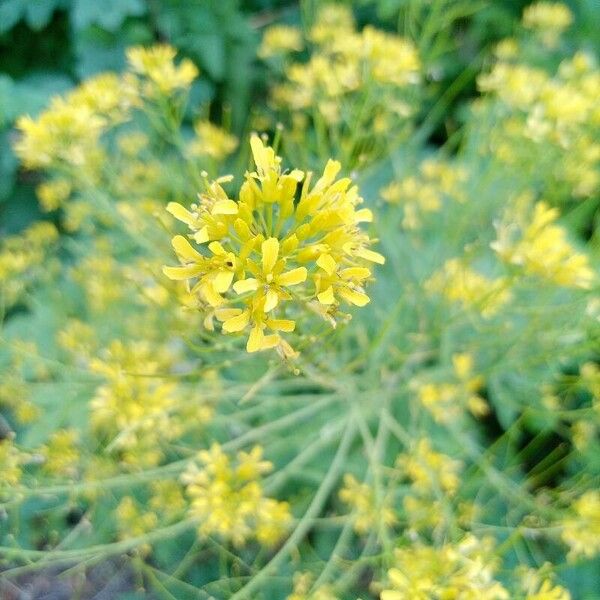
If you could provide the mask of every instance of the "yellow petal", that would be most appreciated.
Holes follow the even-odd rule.
[[[335,271],[337,266],[336,262],[331,255],[327,254],[322,254],[317,261],[317,265],[321,268],[326,271],[327,274],[332,275]]]
[[[264,176],[270,169],[275,168],[275,155],[273,149],[265,146],[259,136],[255,134],[252,134],[250,142],[253,156],[259,175]]]
[[[237,218],[234,223],[233,226],[236,232],[242,241],[246,241],[250,239],[252,235],[251,231],[247,223],[243,219]]]
[[[221,322],[226,321],[231,318],[240,315],[242,312],[242,310],[238,308],[222,308],[220,309],[216,309],[214,312],[215,317]]]
[[[244,310],[241,314],[231,317],[224,321],[222,327],[224,331],[229,333],[233,333],[241,331],[246,327],[250,320],[250,310]]]
[[[204,328],[209,331],[214,331],[213,315],[210,311],[205,317],[203,321]]]
[[[281,245],[281,251],[283,255],[287,255],[294,251],[298,246],[298,240],[297,235],[293,234],[283,241]]]
[[[226,254],[226,252],[222,245],[218,242],[216,241],[212,241],[208,246],[209,250],[215,255],[218,256],[222,256]]]
[[[251,331],[246,348],[248,352],[254,352],[275,347],[279,342],[280,339],[278,335],[271,335],[265,336],[262,329],[258,326],[255,326]]]
[[[279,241],[275,238],[268,238],[263,242],[261,247],[262,251],[262,259],[263,273],[266,274],[271,273],[277,260],[279,252]]]
[[[379,253],[365,248],[359,248],[355,253],[356,256],[362,258],[371,262],[374,262],[378,264],[385,264],[385,257]]]
[[[247,278],[249,279],[241,280],[237,281],[233,286],[233,288],[237,294],[242,294],[251,291],[256,291],[259,286],[259,281],[253,278]]]
[[[341,162],[329,159],[325,167],[324,172],[322,176],[317,182],[313,190],[313,193],[320,191],[331,184],[335,179],[341,168]]]
[[[204,268],[200,265],[189,265],[185,266],[175,267],[163,266],[163,272],[169,279],[179,281],[188,279],[200,275]]]
[[[248,339],[246,348],[249,353],[258,351],[262,349],[262,344],[264,339],[264,335],[262,329],[258,326],[254,326],[251,331]]]
[[[191,261],[199,261],[203,260],[203,256],[199,252],[194,249],[186,238],[180,235],[176,235],[172,240],[172,245],[174,249],[178,256],[186,260]]]
[[[362,280],[367,278],[372,274],[368,268],[360,267],[351,267],[342,270],[339,274],[340,278],[344,280],[348,280],[352,279],[357,280]]]
[[[225,293],[229,288],[233,280],[234,275],[233,271],[220,271],[215,274],[213,281],[213,285],[215,290],[219,293]]]
[[[299,284],[305,281],[307,277],[307,269],[304,267],[300,267],[283,273],[277,277],[277,283],[282,286],[290,286]]]
[[[281,319],[267,319],[265,322],[268,327],[273,330],[278,331],[292,332],[295,328],[295,323],[293,320]]]
[[[194,239],[196,243],[201,244],[207,242],[209,239],[208,228],[209,227],[205,226],[194,234]]]
[[[212,206],[211,214],[216,215],[233,215],[237,214],[238,210],[238,206],[236,202],[230,199],[220,200],[214,203],[213,208]]]
[[[357,306],[361,307],[366,305],[370,301],[369,297],[365,294],[348,288],[340,288],[338,291],[339,296],[348,302]]]
[[[277,306],[279,299],[278,294],[270,288],[267,292],[265,297],[264,312],[269,312]]]
[[[355,221],[356,223],[363,222],[372,222],[373,220],[373,215],[371,210],[367,208],[356,211],[355,216]]]
[[[280,338],[278,335],[274,334],[270,335],[264,336],[262,343],[262,348],[263,350],[272,348],[276,347],[279,343],[280,342]]]
[[[223,299],[219,293],[215,289],[212,282],[205,282],[200,287],[200,291],[204,298],[211,306],[215,307],[220,305],[223,303]]]
[[[335,299],[332,286],[329,286],[325,291],[318,294],[317,298],[321,304],[330,305],[334,303]]]
[[[166,210],[171,214],[177,219],[191,226],[192,226],[196,223],[196,219],[195,215],[190,212],[181,205],[181,204],[173,202],[169,202],[167,205]]]

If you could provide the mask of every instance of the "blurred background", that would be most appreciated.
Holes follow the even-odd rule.
[[[15,134],[12,126],[18,114],[37,114],[54,94],[63,92],[89,76],[108,70],[120,70],[124,64],[124,49],[130,45],[167,41],[199,66],[202,76],[192,91],[192,105],[210,101],[210,119],[226,123],[237,135],[243,135],[254,103],[264,101],[268,72],[255,57],[263,28],[273,23],[309,24],[320,0],[293,2],[281,0],[0,0],[0,235],[17,232],[33,220],[41,218],[35,195],[36,175],[20,172],[11,147]],[[427,0],[357,0],[351,3],[361,26],[370,22],[385,30],[395,30],[418,41],[428,74],[428,97],[421,113],[431,124],[426,130],[430,142],[436,145],[444,142],[461,123],[461,107],[476,93],[475,79],[488,58],[495,42],[511,34],[528,2],[521,0],[454,0],[447,2],[443,20],[448,26],[427,32],[428,23],[441,21],[428,13],[432,4]],[[574,44],[584,42],[599,48],[600,0],[570,0],[569,4],[579,22],[571,30]]]

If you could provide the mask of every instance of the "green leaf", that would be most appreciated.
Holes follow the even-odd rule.
[[[146,6],[143,0],[75,0],[71,16],[74,27],[79,30],[84,29],[91,25],[97,25],[111,32],[116,32],[128,16],[143,16],[146,12]]]
[[[26,22],[30,28],[37,31],[45,27],[50,21],[55,10],[66,6],[65,0],[29,0],[25,6],[25,18]]]
[[[14,83],[10,77],[6,75],[0,75],[0,128],[6,126],[9,122],[13,120],[16,114],[14,111],[15,105],[14,100],[15,88]]]
[[[147,26],[135,23],[125,27],[117,34],[112,34],[97,27],[91,27],[77,36],[75,42],[75,53],[77,58],[76,73],[82,79],[103,71],[112,70],[121,70],[125,65],[125,50],[128,46],[147,43],[151,41],[152,35]]]
[[[25,8],[25,4],[24,0],[7,0],[0,4],[0,33],[3,33],[13,28],[22,18]]]
[[[8,131],[0,133],[0,202],[4,201],[9,197],[13,190],[17,172],[18,162],[12,151]]]
[[[222,80],[225,74],[225,40],[220,34],[214,33],[201,33],[201,34],[181,36],[178,40],[178,45],[194,58],[206,70],[210,77],[216,80]]]

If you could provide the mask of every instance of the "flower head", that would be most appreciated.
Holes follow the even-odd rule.
[[[182,266],[163,268],[170,279],[186,281],[190,291],[221,323],[224,334],[248,331],[247,351],[251,352],[277,347],[286,355],[294,353],[280,333],[295,331],[297,315],[311,304],[318,306],[333,323],[340,303],[363,306],[370,301],[365,289],[373,264],[382,264],[385,257],[369,248],[373,242],[360,228],[359,223],[372,220],[371,210],[358,208],[362,201],[350,178],[336,179],[342,165],[336,161],[329,160],[322,176],[311,186],[312,174],[297,170],[283,171],[280,157],[255,134],[250,141],[256,170],[247,173],[237,200],[230,199],[222,186],[231,178],[222,178],[206,185],[206,191],[199,195],[199,202],[188,209],[177,203],[168,204],[167,210],[190,228],[189,236],[176,235],[171,242]]]

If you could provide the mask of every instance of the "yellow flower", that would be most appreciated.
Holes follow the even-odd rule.
[[[554,223],[559,215],[558,209],[550,208],[545,202],[539,202],[535,205],[531,222],[522,228],[521,238],[516,241],[509,240],[509,231],[501,230],[498,240],[492,243],[492,247],[505,262],[520,267],[525,274],[538,276],[559,285],[589,289],[595,279],[595,274],[589,265],[588,258],[585,254],[577,253],[567,240],[565,230]]]
[[[511,299],[511,293],[504,278],[491,279],[480,274],[466,265],[459,259],[449,259],[439,271],[435,273],[425,284],[425,289],[434,293],[441,294],[449,301],[459,303],[466,308],[473,308],[481,312],[483,318],[492,316]]]
[[[143,89],[144,93],[152,98],[159,96],[167,96],[178,90],[187,90],[198,74],[198,70],[190,59],[184,59],[176,66],[174,60],[177,53],[176,49],[166,44],[159,44],[148,48],[140,47],[132,47],[127,50],[127,59],[132,70],[146,79]]]
[[[570,26],[573,20],[573,16],[570,10],[565,4],[557,2],[538,2],[525,8],[522,21],[525,28],[532,29],[540,34],[543,42],[550,46],[554,46],[561,32]]]
[[[43,467],[45,471],[53,475],[73,476],[75,471],[80,454],[77,445],[79,437],[77,431],[70,429],[56,430],[50,437],[49,442],[42,448],[41,453],[45,460]]]
[[[158,516],[153,512],[142,512],[140,508],[131,496],[125,496],[116,508],[115,514],[119,529],[119,539],[125,540],[141,536],[154,530],[158,524]],[[143,556],[150,552],[151,548],[150,544],[146,543],[142,543],[137,549]]]
[[[415,384],[419,400],[438,422],[447,423],[461,415],[464,409],[468,409],[474,416],[482,417],[490,411],[486,402],[478,393],[483,384],[483,377],[473,374],[473,356],[467,353],[454,354],[452,358],[454,376],[452,380],[435,383]]]
[[[59,178],[40,184],[36,189],[37,196],[44,211],[53,211],[60,207],[69,196],[72,188],[71,183],[66,179]]]
[[[467,536],[457,544],[448,543],[438,548],[418,544],[395,550],[395,566],[388,571],[389,587],[381,592],[381,600],[443,600],[453,598],[459,598],[483,600],[508,600],[510,596],[505,588],[493,578],[498,565],[493,556],[493,541],[487,538],[480,540],[471,535]]]
[[[279,541],[286,531],[291,519],[288,504],[266,497],[260,484],[261,477],[272,470],[272,464],[262,459],[262,448],[256,446],[249,452],[238,452],[236,464],[232,464],[228,455],[224,453],[220,445],[215,443],[209,450],[201,451],[198,455],[198,461],[202,466],[192,462],[182,477],[188,495],[191,499],[190,515],[198,520],[200,536],[218,535],[239,547],[251,538],[255,538],[264,545],[271,545]]]
[[[258,56],[264,59],[293,52],[301,51],[304,47],[301,31],[296,27],[285,25],[274,25],[265,30],[261,45],[258,51]]]
[[[572,514],[562,521],[562,539],[570,548],[568,559],[575,559],[579,557],[592,558],[600,552],[600,492],[593,490],[585,493],[574,501],[572,507]]]
[[[10,437],[0,440],[0,472],[2,472],[2,478],[0,478],[0,499],[4,499],[10,493],[11,495],[15,493],[15,488],[18,486],[22,476],[22,466],[25,461],[25,455],[20,452],[13,442],[12,438]]]
[[[175,358],[170,352],[156,348],[146,341],[138,341],[126,344],[121,341],[113,341],[107,349],[90,362],[90,370],[103,377],[104,381],[96,390],[90,404],[91,412],[90,421],[97,435],[108,442],[108,451],[117,451],[125,463],[136,465],[155,465],[162,459],[162,443],[176,438],[192,426],[201,425],[212,417],[212,408],[183,392],[176,383],[167,377]],[[185,402],[188,398],[192,406]]]
[[[293,579],[293,592],[285,598],[288,600],[337,600],[337,597],[334,593],[331,586],[326,584],[318,586],[316,589],[312,590],[314,578],[311,573],[295,573]]]
[[[387,527],[394,525],[397,521],[396,516],[390,505],[389,499],[384,498],[378,500],[375,494],[375,490],[366,483],[359,483],[354,476],[347,473],[344,477],[344,484],[339,493],[339,497],[344,503],[348,504],[353,511],[353,525],[356,532],[360,534],[365,534],[374,528],[380,525]]]
[[[256,171],[247,173],[237,200],[230,199],[221,184],[230,183],[228,177],[206,184],[206,190],[189,210],[179,204],[169,203],[167,210],[187,225],[191,233],[186,237],[177,234],[171,241],[182,266],[164,268],[164,273],[171,279],[185,281],[190,294],[198,298],[200,306],[210,306],[209,328],[213,326],[212,316],[222,323],[222,332],[229,334],[248,331],[247,350],[253,352],[276,347],[284,356],[293,356],[294,352],[280,334],[295,331],[297,314],[308,313],[310,303],[321,305],[328,321],[332,320],[341,302],[363,307],[369,300],[364,287],[372,272],[364,264],[384,263],[384,257],[368,247],[373,243],[360,229],[360,223],[372,220],[371,210],[357,208],[363,202],[349,178],[336,179],[342,166],[336,161],[328,161],[322,176],[311,186],[312,175],[296,169],[288,172],[282,170],[280,157],[257,136],[252,136],[251,145]],[[298,186],[302,182],[302,187],[297,199]]]
[[[462,468],[462,463],[432,449],[430,442],[427,438],[421,438],[409,453],[398,456],[396,464],[412,481],[415,490],[423,494],[435,494],[441,492],[449,496],[454,496],[460,484],[459,474]]]
[[[61,98],[55,98],[48,109],[35,120],[28,116],[21,116],[15,125],[22,135],[15,145],[15,151],[27,168],[48,167],[57,164],[65,164],[79,169],[95,167],[100,159],[98,140],[108,124],[106,120],[84,105],[75,106]]]
[[[521,578],[521,586],[526,595],[524,600],[571,600],[571,595],[566,589],[559,585],[556,585],[552,580],[550,569],[551,564],[544,564],[539,570],[529,569],[524,569]]]
[[[194,124],[195,138],[189,145],[189,150],[192,156],[208,156],[215,160],[222,160],[231,154],[237,148],[238,142],[237,138],[226,131],[207,120],[199,120]]]

